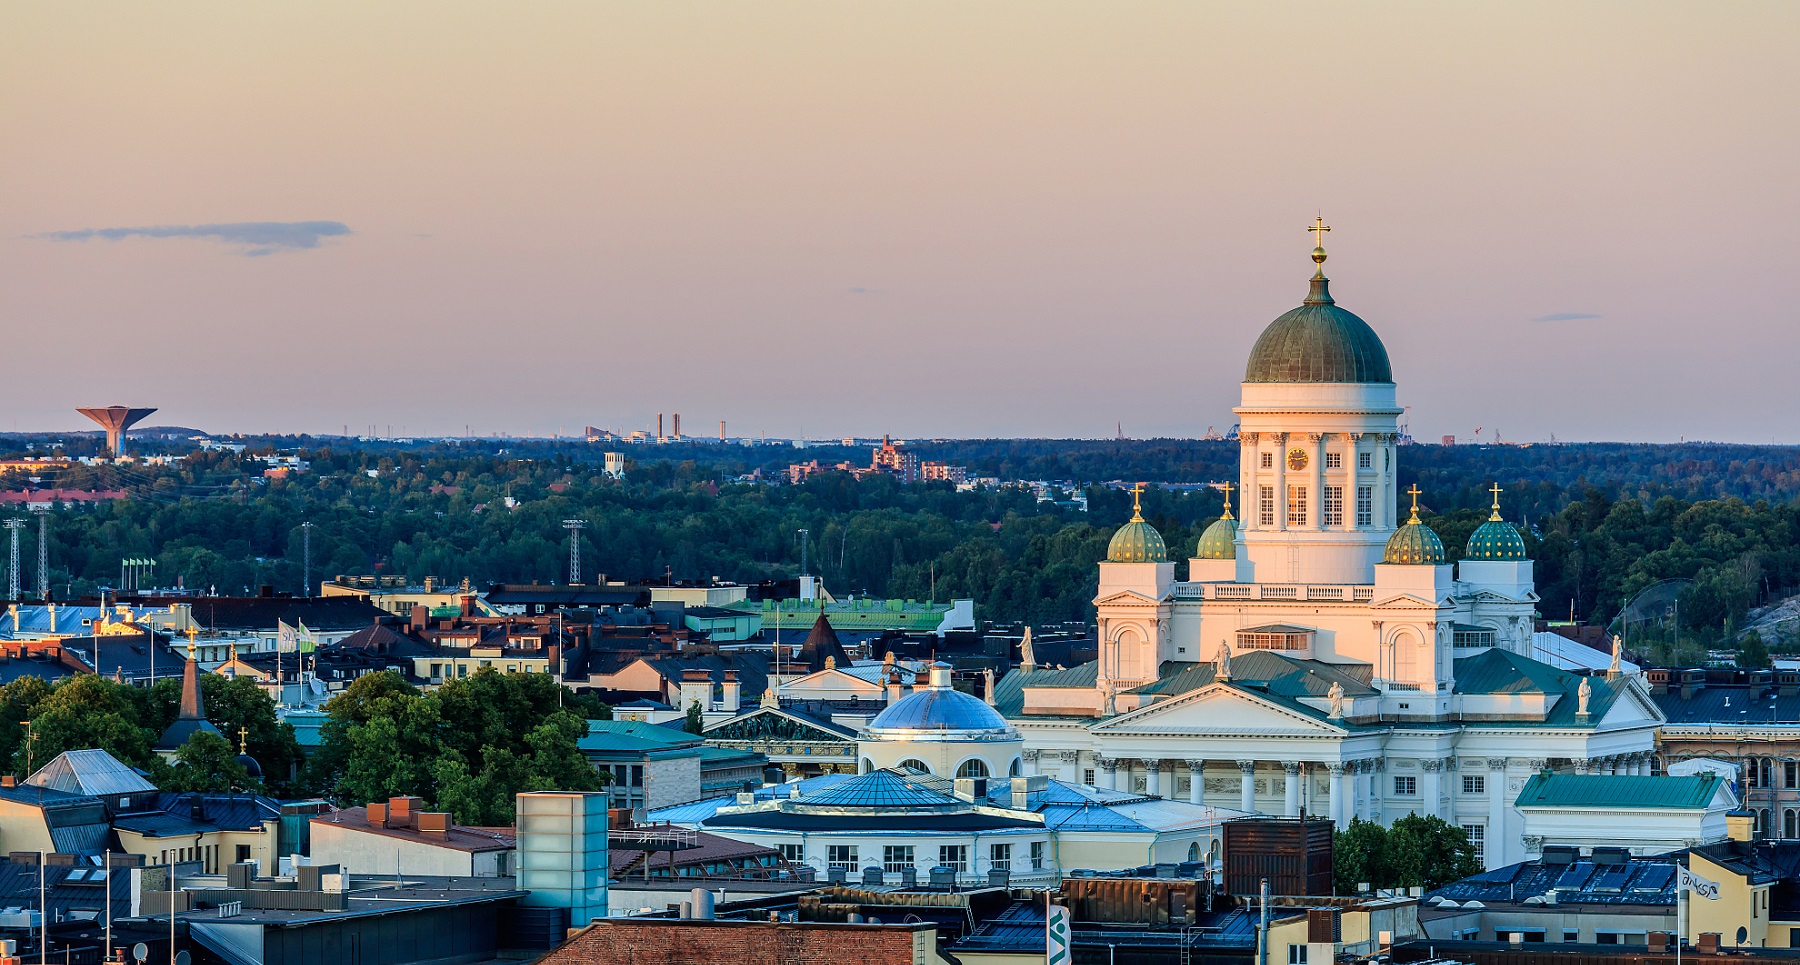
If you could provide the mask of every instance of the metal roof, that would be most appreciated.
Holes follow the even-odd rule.
[[[101,796],[125,795],[157,791],[156,787],[136,771],[119,761],[102,748],[67,750],[26,779],[26,783],[72,793]]]
[[[1704,810],[1708,808],[1723,785],[1718,775],[1709,771],[1690,776],[1622,776],[1539,773],[1529,780],[1515,802],[1518,807],[1617,809],[1665,809]]]
[[[976,739],[1017,738],[1016,734],[997,710],[978,698],[947,687],[933,687],[913,693],[890,705],[874,718],[866,728],[873,739],[915,737],[922,733],[938,736],[965,734]]]
[[[1459,903],[1478,901],[1485,905],[1525,903],[1528,898],[1541,898],[1554,889],[1558,904],[1611,905],[1675,905],[1674,863],[1667,855],[1660,859],[1629,859],[1614,865],[1598,865],[1590,859],[1561,864],[1532,861],[1501,867],[1449,884],[1426,894],[1420,909],[1424,913],[1441,906],[1446,913],[1454,910],[1447,905],[1440,905],[1439,898]]]
[[[857,776],[813,794],[804,794],[797,802],[804,807],[833,808],[890,808],[954,806],[960,803],[954,796],[939,793],[912,782],[892,771],[881,770]]]
[[[1284,314],[1265,328],[1251,350],[1244,380],[1251,383],[1389,383],[1393,381],[1389,357],[1382,342],[1370,326],[1358,316],[1336,306],[1330,294],[1327,280],[1322,275],[1313,277],[1305,304]]]

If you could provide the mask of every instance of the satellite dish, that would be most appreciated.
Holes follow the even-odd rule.
[[[146,943],[138,942],[132,948],[132,955],[140,963],[144,962],[148,959],[149,949]]]

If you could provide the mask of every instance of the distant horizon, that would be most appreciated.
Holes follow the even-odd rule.
[[[407,428],[416,435],[546,437],[651,423],[659,410],[732,435],[832,438],[895,418],[894,435],[983,438],[1194,437],[1230,427],[1249,348],[1266,325],[1306,297],[1314,217],[1324,217],[1333,295],[1383,339],[1417,439],[1495,429],[1523,440],[1627,438],[1800,445],[1790,388],[1800,323],[1790,279],[1800,256],[1800,126],[1780,123],[1800,82],[1800,4],[1761,0],[1727,3],[1291,4],[1069,3],[670,5],[560,0],[507,8],[465,1],[285,6],[196,0],[158,7],[0,6],[0,84],[17,93],[0,117],[0,316],[11,361],[0,399],[16,425],[77,427],[73,407],[123,399],[161,406],[167,419],[235,432]]]

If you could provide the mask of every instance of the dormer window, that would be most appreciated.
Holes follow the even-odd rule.
[[[1492,628],[1457,624],[1453,632],[1453,646],[1457,649],[1481,649],[1494,647],[1496,640],[1496,633]]]
[[[1307,628],[1285,625],[1270,625],[1237,631],[1237,650],[1265,650],[1298,651],[1311,649],[1313,630]]]

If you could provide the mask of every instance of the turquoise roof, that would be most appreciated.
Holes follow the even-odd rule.
[[[1628,687],[1626,678],[1611,679],[1601,675],[1585,676],[1561,671],[1547,664],[1497,648],[1488,648],[1477,655],[1454,660],[1455,691],[1464,694],[1503,694],[1542,693],[1556,698],[1542,721],[1505,721],[1495,725],[1507,727],[1530,726],[1553,728],[1582,728],[1596,726]],[[1584,719],[1579,716],[1579,687],[1584,678],[1590,685],[1589,715]]]
[[[1483,523],[1470,535],[1463,559],[1481,561],[1522,561],[1527,559],[1525,543],[1516,526],[1502,521],[1496,512],[1493,517]]]
[[[581,750],[589,752],[641,752],[696,747],[701,743],[701,738],[678,729],[635,721],[607,720],[588,720],[589,732],[576,742]]]
[[[849,807],[860,808],[933,807],[956,806],[960,801],[953,796],[940,793],[889,770],[878,770],[801,797],[799,802],[810,807]]]
[[[1197,559],[1218,560],[1235,560],[1235,542],[1237,527],[1235,519],[1229,516],[1223,516],[1208,526],[1198,541],[1195,555]]]
[[[1388,540],[1384,551],[1383,564],[1438,565],[1446,562],[1446,555],[1441,541],[1435,532],[1415,517],[1398,529]]]
[[[1707,772],[1690,776],[1616,776],[1542,773],[1533,776],[1524,787],[1515,804],[1520,807],[1622,809],[1664,809],[1705,810],[1712,802],[1720,785],[1719,775]]]
[[[1305,304],[1280,316],[1263,331],[1251,351],[1244,381],[1252,383],[1389,383],[1393,381],[1389,359],[1381,340],[1367,323],[1355,314],[1335,306],[1323,274],[1314,276]]]
[[[1109,544],[1107,558],[1109,562],[1152,563],[1166,562],[1167,554],[1165,542],[1155,528],[1140,518],[1135,518],[1115,532]]]

